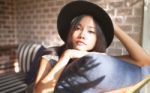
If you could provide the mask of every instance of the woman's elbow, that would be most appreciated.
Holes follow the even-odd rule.
[[[141,63],[141,67],[148,66],[150,65],[150,56],[146,57],[145,58],[141,60],[142,61],[138,63]]]

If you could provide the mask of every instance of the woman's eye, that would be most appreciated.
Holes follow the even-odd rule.
[[[89,33],[94,34],[95,34],[95,31],[88,31]]]
[[[79,27],[75,28],[78,30],[81,28]]]
[[[80,30],[81,28],[77,26],[76,28],[75,26],[75,30]]]

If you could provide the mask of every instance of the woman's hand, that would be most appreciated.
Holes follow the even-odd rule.
[[[69,49],[65,51],[64,54],[66,56],[70,58],[71,59],[76,58],[80,58],[84,56],[89,55],[99,54],[106,55],[106,53],[94,52],[90,52],[84,51],[73,49]]]
[[[90,53],[91,52],[77,50],[73,49],[69,49],[64,52],[64,56],[66,56],[70,58],[71,59],[76,58],[80,58]]]

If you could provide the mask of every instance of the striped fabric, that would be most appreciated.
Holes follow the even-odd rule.
[[[44,48],[45,49],[42,45],[38,44],[30,43],[23,43],[18,46],[17,55],[19,64],[20,72],[18,73],[8,73],[4,75],[0,76],[0,93],[25,93],[26,87],[27,89],[28,84],[34,82],[34,81],[38,67],[39,61],[40,63],[40,58],[43,54],[45,52]],[[27,85],[27,81],[28,79],[28,83]]]
[[[6,74],[2,76],[0,76],[0,93],[25,93],[25,88],[26,90],[27,84],[24,82],[25,78],[25,74],[23,73],[9,73],[7,74]]]
[[[23,43],[25,44],[21,44],[19,47],[17,53],[18,51],[17,55],[18,53],[18,60],[21,72],[24,72],[25,73],[29,71],[32,63],[33,63],[34,59],[36,55],[39,51],[42,46],[42,45],[30,43]]]

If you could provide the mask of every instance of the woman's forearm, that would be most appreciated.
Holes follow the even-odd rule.
[[[46,76],[50,68],[51,69],[52,68],[51,64],[49,64],[47,60],[43,58],[42,59],[40,63],[40,66],[38,72],[35,82],[35,85]]]
[[[53,68],[43,80],[42,80],[35,86],[34,93],[53,93],[57,82],[61,74],[68,63],[70,59],[76,58],[80,58],[88,54],[89,53],[85,51],[81,51],[72,49],[69,49],[65,51],[64,52],[57,63]]]
[[[61,74],[65,67],[68,63],[70,59],[68,56],[62,55],[60,59],[57,63],[55,67],[50,71],[46,77],[37,84],[34,90],[34,93],[53,93],[57,82]]]
[[[43,82],[47,82],[54,79],[57,81],[59,78],[64,68],[68,63],[70,59],[75,58],[80,58],[90,53],[90,52],[76,50],[72,49],[69,49],[64,52],[55,66],[51,71],[42,81]]]
[[[54,79],[57,81],[58,80],[60,75],[64,68],[68,63],[70,58],[65,56],[64,56],[62,57],[61,57],[55,66],[51,71],[42,81],[43,82],[47,82]]]

